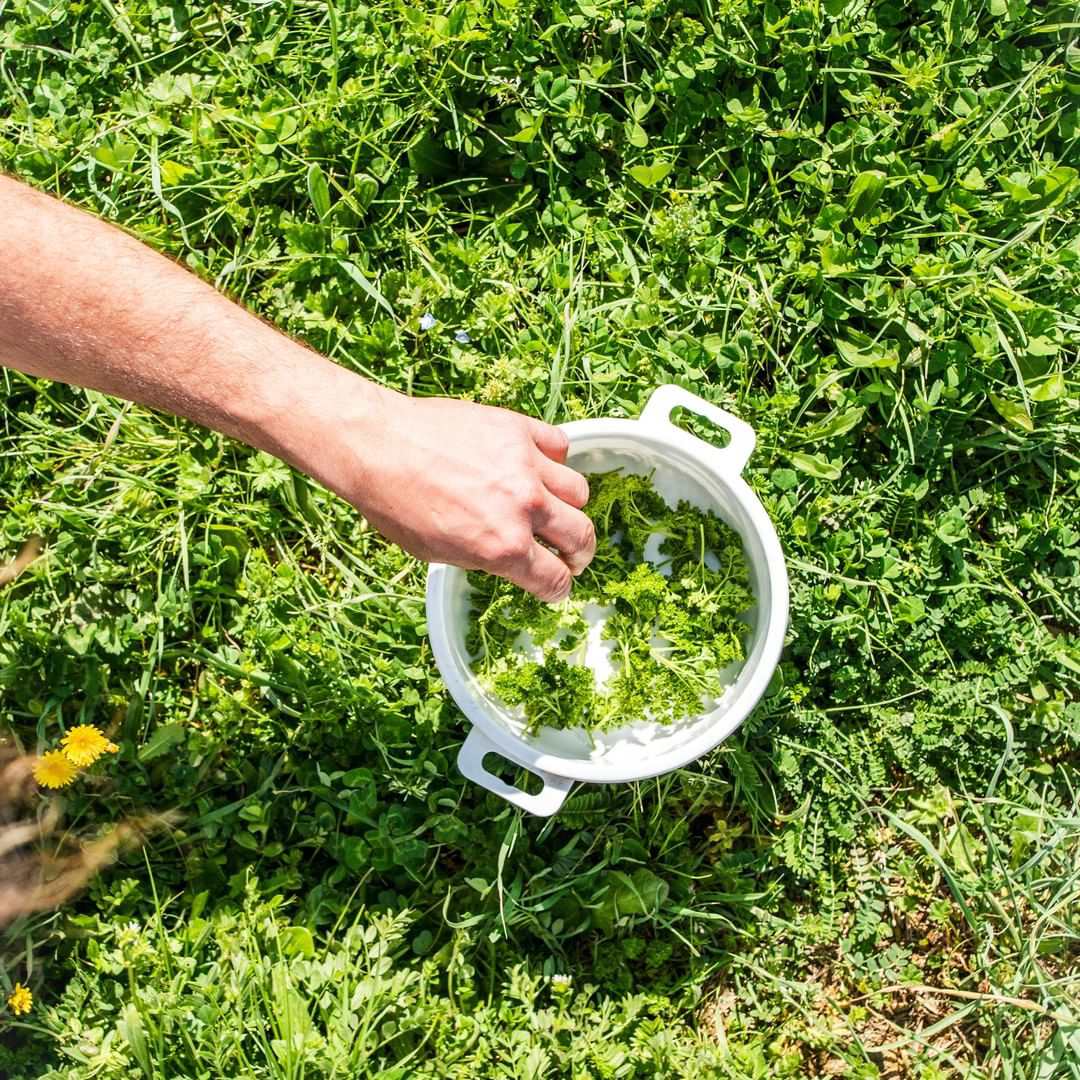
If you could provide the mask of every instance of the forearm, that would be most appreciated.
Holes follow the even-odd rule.
[[[556,428],[505,410],[440,399],[416,401],[379,387],[299,345],[228,300],[189,273],[117,229],[0,176],[0,364],[107,392],[188,418],[275,454],[306,472],[358,507],[379,530],[418,556],[497,572],[551,600],[569,592],[571,576],[591,559],[594,543],[590,521],[580,510],[588,494],[584,479],[563,464],[568,441]],[[536,537],[563,554],[561,560]]]
[[[0,362],[26,372],[100,390],[180,415],[298,463],[320,417],[304,416],[307,403],[324,400],[332,384],[348,379],[350,396],[369,390],[373,407],[383,392],[281,334],[191,274],[122,231],[0,175]]]

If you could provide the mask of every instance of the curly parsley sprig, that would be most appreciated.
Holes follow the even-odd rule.
[[[651,477],[616,471],[588,476],[591,495],[585,510],[594,523],[598,539],[596,557],[577,580],[572,597],[557,605],[547,605],[506,581],[472,572],[471,623],[467,643],[479,680],[508,705],[522,707],[531,734],[543,727],[606,730],[643,720],[669,724],[701,711],[707,699],[718,699],[725,690],[724,669],[743,660],[747,627],[742,617],[753,603],[748,567],[738,537],[718,516],[682,500],[672,508],[653,486]],[[582,613],[588,603],[600,604],[607,612],[601,636],[613,646],[614,673],[601,685],[583,659],[588,627]],[[645,546],[655,534],[661,538],[656,563],[645,560]]]

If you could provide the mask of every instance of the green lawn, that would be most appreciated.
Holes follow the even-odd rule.
[[[1080,25],[1074,5],[1006,0],[675,0],[222,2],[0,0],[0,168],[124,226],[340,363],[400,389],[510,406],[550,420],[635,415],[655,385],[678,382],[748,420],[758,433],[747,477],[775,520],[792,576],[792,628],[774,687],[736,737],[691,767],[644,784],[581,788],[551,821],[527,818],[463,780],[454,763],[466,725],[442,687],[425,636],[422,567],[383,541],[342,502],[272,459],[192,426],[100,396],[5,373],[0,454],[0,561],[40,534],[47,553],[0,595],[0,720],[28,750],[52,748],[74,724],[98,724],[121,747],[66,791],[66,823],[87,837],[120,820],[173,809],[183,817],[100,875],[78,902],[13,926],[0,941],[0,989],[29,984],[36,1003],[23,1019],[0,1010],[0,1075],[33,1078],[626,1077],[1080,1078],[1080,178]]]

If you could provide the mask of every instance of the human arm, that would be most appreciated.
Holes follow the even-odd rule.
[[[511,411],[443,398],[413,399],[368,381],[295,342],[231,301],[190,273],[117,228],[0,175],[0,363],[32,374],[96,389],[187,418],[282,458],[348,500],[382,533],[418,557],[498,573],[550,601],[563,598],[596,546],[590,521],[581,511],[588,494],[584,478],[565,465],[567,438],[557,428]]]

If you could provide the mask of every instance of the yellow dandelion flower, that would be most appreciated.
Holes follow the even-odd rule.
[[[113,752],[117,749],[97,727],[92,725],[79,725],[68,732],[62,741],[63,752],[71,763],[80,767],[92,765],[103,753]]]
[[[23,1015],[30,1012],[33,1004],[33,996],[31,991],[20,983],[16,983],[14,988],[7,1000],[8,1007],[16,1015]]]
[[[33,775],[38,784],[48,788],[61,788],[69,785],[76,776],[78,771],[76,767],[62,751],[54,750],[42,755],[37,761],[33,769]]]

